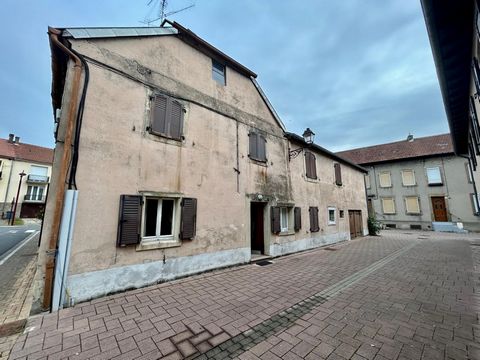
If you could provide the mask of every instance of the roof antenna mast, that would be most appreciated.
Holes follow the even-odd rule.
[[[169,12],[167,11],[168,5],[168,0],[148,0],[147,6],[151,7],[151,12],[156,11],[155,17],[150,17],[146,16],[142,22],[148,26],[157,26],[154,24],[158,21],[160,22],[160,26],[167,17],[194,7],[195,5],[194,3],[181,9],[175,10]]]

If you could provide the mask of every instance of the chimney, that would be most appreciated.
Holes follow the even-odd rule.
[[[410,133],[407,137],[407,141],[409,142],[413,142],[414,140],[414,136],[411,134]]]
[[[15,136],[15,144],[19,144],[20,138],[19,136]]]
[[[10,133],[9,136],[8,141],[9,143],[13,143],[14,141],[14,134]]]

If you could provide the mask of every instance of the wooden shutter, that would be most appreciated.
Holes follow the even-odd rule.
[[[335,181],[336,185],[337,185],[341,186],[342,184],[341,165],[339,163],[335,163],[334,165],[335,173]]]
[[[151,107],[151,121],[150,132],[161,135],[167,135],[167,111],[168,97],[161,95],[157,95],[153,97]]]
[[[280,233],[281,229],[280,222],[280,207],[271,207],[271,229],[272,233],[276,233],[274,234]]]
[[[183,198],[181,203],[182,209],[181,217],[180,234],[180,239],[185,240],[190,240],[195,237],[196,229],[196,223],[197,203],[197,199],[193,198]]]
[[[183,126],[183,109],[182,105],[178,102],[174,100],[170,99],[168,113],[169,114],[168,121],[169,129],[168,136],[174,139],[180,140],[181,138]]]
[[[294,229],[295,231],[299,231],[301,228],[301,208],[299,207],[295,207],[294,210]]]
[[[476,94],[480,93],[480,69],[478,61],[476,57],[474,57],[472,61],[472,68],[474,76],[474,81],[476,89]]]
[[[255,159],[259,158],[258,157],[257,152],[257,138],[258,134],[254,132],[250,132],[249,135],[249,157]]]
[[[314,154],[306,150],[305,154],[306,172],[306,176],[309,178],[313,179],[317,179],[316,168],[316,158]]]
[[[310,219],[310,231],[313,232],[317,232],[319,231],[318,212],[318,208],[316,207],[310,207],[309,211]]]
[[[119,219],[117,235],[117,246],[121,247],[129,245],[134,245],[139,243],[140,239],[141,210],[142,202],[142,197],[138,195],[120,195],[120,202]]]
[[[257,159],[261,161],[266,161],[266,138],[263,136],[259,134],[257,134],[257,155],[258,155]]]

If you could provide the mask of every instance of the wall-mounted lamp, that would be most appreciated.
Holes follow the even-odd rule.
[[[313,143],[314,141],[315,133],[312,132],[310,128],[307,128],[304,132],[302,136],[303,136],[305,143],[309,145]],[[304,149],[303,147],[300,148],[292,150],[289,150],[289,161],[290,161],[298,156]]]

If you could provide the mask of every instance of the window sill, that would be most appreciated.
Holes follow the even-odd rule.
[[[414,216],[421,216],[422,214],[421,212],[415,213],[411,212],[407,212],[406,215],[409,216],[407,215]]]
[[[286,231],[278,233],[278,236],[285,236],[294,235],[295,233],[295,231],[293,230],[289,230],[287,231]]]
[[[317,178],[310,178],[306,176],[304,176],[305,181],[312,183],[319,183],[319,180],[321,179]]]
[[[255,159],[250,157],[249,155],[249,158],[250,162],[260,166],[267,167],[268,167],[267,160],[264,161]]]
[[[430,184],[429,182],[428,186],[437,187],[439,187],[443,186],[443,183],[432,183]]]
[[[402,184],[403,187],[408,188],[417,187],[417,184],[409,185]]]
[[[177,240],[162,240],[164,241],[159,240],[157,241],[150,241],[138,244],[136,247],[136,251],[144,251],[158,249],[163,249],[168,248],[179,247],[181,246],[181,242]]]
[[[155,141],[178,146],[183,146],[183,143],[185,139],[184,135],[182,135],[180,139],[177,139],[169,137],[168,136],[155,133],[152,132],[148,130],[147,129],[146,134],[148,134],[148,139]]]
[[[335,226],[336,224],[336,222],[330,222],[329,221],[328,226]]]

